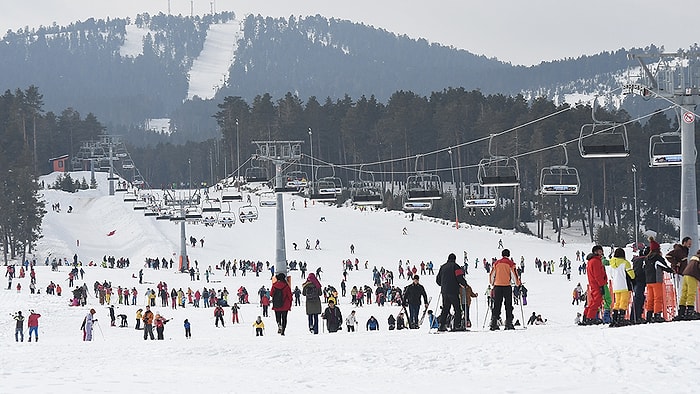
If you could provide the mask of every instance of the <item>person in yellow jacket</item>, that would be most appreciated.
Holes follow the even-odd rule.
[[[143,317],[142,313],[143,311],[140,307],[136,312],[136,324],[135,328],[136,330],[140,330],[141,329],[140,324]]]
[[[263,336],[264,329],[265,325],[260,316],[258,316],[256,320],[253,324],[254,329],[255,327],[256,333],[256,337],[259,336]]]
[[[700,250],[696,254],[689,258],[687,263],[682,273],[683,274],[678,316],[673,319],[675,320],[693,320],[700,319],[700,315],[695,309],[695,302],[698,285],[700,278]]]
[[[613,316],[610,326],[613,327],[628,325],[630,321],[625,319],[626,312],[629,305],[631,293],[631,280],[635,278],[635,273],[630,262],[625,257],[625,251],[621,248],[617,248],[609,262],[615,302],[612,309]]]

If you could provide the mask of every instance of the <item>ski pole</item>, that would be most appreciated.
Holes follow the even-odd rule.
[[[476,322],[478,328],[479,313],[478,304],[478,303],[477,301],[476,306]]]
[[[488,299],[487,301],[487,308],[485,316],[485,319],[482,328],[482,330],[485,329],[486,322],[488,321],[489,311],[490,313],[490,308],[488,308]]]
[[[522,302],[520,302],[521,316],[523,327],[525,329],[527,328],[526,323],[525,325],[524,314],[523,309]]]
[[[103,340],[106,340],[104,336],[102,329],[101,331],[101,326],[99,325],[99,321],[95,321],[95,324],[98,328],[100,332],[102,337],[103,337]]]

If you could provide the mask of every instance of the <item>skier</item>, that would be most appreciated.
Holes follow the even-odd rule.
[[[456,331],[465,329],[461,319],[462,314],[459,299],[459,290],[467,285],[462,268],[456,262],[456,254],[450,253],[446,262],[440,268],[436,278],[436,283],[441,286],[442,304],[443,309],[439,319],[440,325],[438,331],[447,331],[447,317],[450,311],[450,307],[454,308],[455,318],[453,329]]]
[[[695,310],[695,300],[697,291],[698,283],[700,279],[700,250],[699,253],[690,258],[683,273],[681,295],[679,306],[679,311],[678,316],[673,320],[694,320],[700,318],[700,316]]]
[[[215,321],[215,327],[219,328],[218,327],[219,320],[221,323],[223,328],[224,327],[225,327],[223,318],[224,314],[224,312],[223,308],[219,305],[217,305],[214,311]]]
[[[601,324],[602,320],[596,317],[598,310],[601,306],[603,301],[603,295],[605,291],[605,286],[608,280],[603,264],[602,259],[604,252],[602,245],[595,245],[592,249],[592,255],[587,256],[587,274],[590,291],[588,292],[586,305],[582,325]]]
[[[15,337],[16,342],[23,342],[24,336],[24,316],[23,316],[21,311],[18,311],[14,316],[13,314],[13,318],[16,322]]]
[[[490,280],[493,290],[494,305],[492,309],[492,315],[490,328],[492,331],[500,329],[498,322],[500,318],[502,304],[505,303],[505,309],[506,315],[505,330],[514,330],[513,321],[512,292],[511,283],[511,277],[515,278],[515,286],[521,286],[520,279],[515,268],[515,264],[510,258],[510,251],[507,249],[503,249],[501,254],[502,258],[494,263],[493,267],[490,273]]]
[[[32,342],[32,332],[34,333],[35,337],[35,342],[38,342],[38,327],[39,323],[38,320],[41,316],[40,314],[36,313],[32,310],[30,310],[30,314],[28,318],[28,326],[29,330],[28,335],[28,342]]]
[[[232,307],[232,323],[240,323],[239,318],[239,312],[240,308],[237,303],[234,303]]]
[[[663,273],[666,272],[672,273],[673,271],[660,254],[660,245],[655,241],[650,243],[650,251],[645,260],[644,268],[647,288],[647,298],[646,309],[647,311],[646,322],[665,322],[662,316],[663,308]]]
[[[93,318],[96,312],[94,309],[90,309],[90,310],[85,317],[82,324],[81,328],[83,331],[83,341],[92,341],[92,334],[93,324],[98,320]]]
[[[153,327],[153,323],[154,317],[153,313],[150,309],[150,306],[146,305],[146,310],[143,314],[142,319],[144,323],[144,340],[146,340],[150,337],[151,340],[154,340]]]
[[[629,305],[631,289],[631,280],[635,279],[635,274],[631,264],[625,257],[625,251],[621,248],[617,248],[614,252],[614,256],[610,261],[611,273],[613,285],[613,290],[615,297],[615,303],[612,309],[613,311],[612,321],[609,326],[613,327],[627,325],[631,323],[624,318]]]
[[[379,323],[375,317],[373,316],[371,316],[368,320],[366,324],[366,330],[368,331],[372,331],[379,330]]]
[[[164,327],[165,325],[169,320],[158,314],[157,313],[154,320],[154,324],[156,328],[157,334],[157,339],[160,340],[164,340]]]
[[[184,323],[185,336],[187,339],[191,339],[191,325],[187,318],[186,320],[185,318]]]
[[[425,289],[419,282],[419,275],[414,275],[412,279],[414,281],[404,289],[404,299],[408,307],[409,319],[409,323],[408,325],[410,329],[418,329],[418,318],[421,302],[421,296],[423,299],[426,310],[428,307],[428,301]]]

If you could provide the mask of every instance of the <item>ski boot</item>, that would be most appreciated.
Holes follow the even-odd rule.
[[[620,314],[618,310],[613,310],[612,313],[612,320],[608,326],[612,328],[621,326],[620,325],[619,322],[619,318]]]
[[[653,320],[653,322],[658,323],[662,323],[667,321],[663,318],[661,313],[654,313]]]
[[[689,316],[688,317],[687,310],[687,306],[683,305],[679,305],[678,309],[678,313],[677,316],[673,317],[672,321],[678,321],[687,320]]]
[[[700,313],[697,312],[694,308],[694,306],[686,306],[686,313],[684,321],[685,320],[700,320]]]

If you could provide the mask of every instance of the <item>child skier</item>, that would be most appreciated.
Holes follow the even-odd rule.
[[[257,318],[255,322],[253,324],[254,327],[256,332],[256,337],[259,336],[263,336],[264,328],[265,327],[264,323],[261,318],[261,316],[257,316]]]

